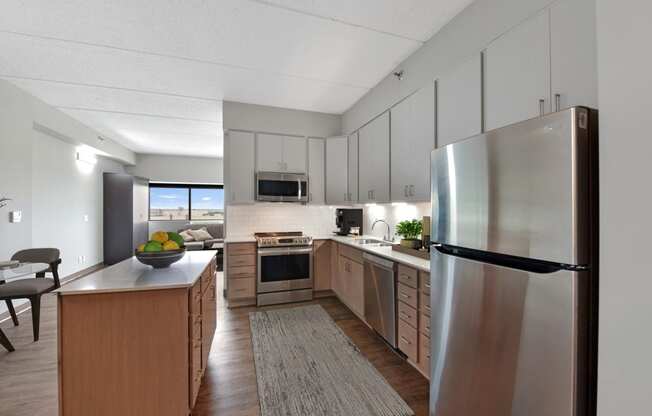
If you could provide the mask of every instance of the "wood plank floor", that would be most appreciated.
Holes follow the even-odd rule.
[[[15,352],[0,351],[0,415],[24,416],[57,415],[56,326],[56,299],[53,294],[43,298],[40,342],[32,343],[31,314],[26,312],[19,316],[21,325],[14,328],[9,320],[0,324],[16,348]],[[192,416],[259,416],[259,406],[248,315],[254,308],[227,309],[223,300],[219,297],[218,312],[218,325],[207,368]],[[428,382],[423,376],[392,351],[381,339],[341,303],[335,298],[322,298],[309,303],[319,303],[331,315],[339,327],[346,333],[414,411],[417,416],[426,416],[428,412]],[[266,308],[281,308],[287,306],[281,305]]]

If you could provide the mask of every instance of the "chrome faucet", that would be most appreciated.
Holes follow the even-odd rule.
[[[372,233],[376,224],[380,222],[384,223],[387,227],[387,234],[382,238],[386,241],[389,242],[393,242],[393,238],[391,238],[390,233],[390,225],[385,221],[381,219],[377,220],[372,224]]]

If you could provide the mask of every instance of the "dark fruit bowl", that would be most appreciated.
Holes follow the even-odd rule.
[[[136,252],[135,255],[138,260],[143,264],[151,266],[155,268],[165,268],[178,261],[185,255],[186,250],[185,248],[181,248],[176,250],[171,250],[156,252]]]

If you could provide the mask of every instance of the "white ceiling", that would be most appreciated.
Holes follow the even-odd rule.
[[[473,0],[54,0],[3,0],[0,22],[0,76],[137,152],[205,156],[222,154],[221,101],[226,100],[338,114],[342,113]]]

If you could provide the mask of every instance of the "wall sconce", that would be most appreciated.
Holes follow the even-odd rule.
[[[77,161],[85,163],[90,165],[94,165],[97,163],[97,159],[94,154],[80,151],[78,151],[76,157]]]

